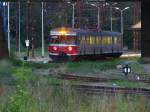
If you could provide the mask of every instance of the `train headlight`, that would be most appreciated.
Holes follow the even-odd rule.
[[[58,50],[58,47],[54,46],[53,45],[53,50],[56,51]]]
[[[72,51],[73,49],[72,45],[71,47],[70,45],[68,48],[68,51]]]

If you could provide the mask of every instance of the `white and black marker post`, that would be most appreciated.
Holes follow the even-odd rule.
[[[123,72],[125,75],[126,77],[130,72],[131,74],[131,67],[130,66],[126,64],[123,68]]]
[[[29,47],[30,43],[29,45],[29,40],[25,40],[25,42],[27,49],[27,57],[29,57]]]

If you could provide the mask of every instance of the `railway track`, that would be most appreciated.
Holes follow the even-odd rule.
[[[88,94],[93,94],[108,93],[112,94],[117,93],[125,94],[134,95],[140,95],[149,96],[150,98],[150,89],[140,88],[129,88],[115,87],[98,86],[84,85],[74,85],[73,87],[80,92]]]
[[[96,77],[86,76],[82,76],[67,74],[62,74],[62,75],[57,78],[59,78],[69,80],[80,80],[90,82],[105,82],[119,80],[121,79],[115,78],[106,78]],[[150,83],[150,79],[146,78],[148,79],[144,78],[139,78],[141,79],[124,79],[126,80],[135,82]]]
[[[78,84],[80,85],[73,85],[74,88],[83,93],[92,94],[108,93],[112,94],[113,93],[129,94],[132,95],[130,94],[137,95],[142,95],[149,96],[150,98],[150,89],[142,88],[136,88],[120,87],[111,87],[105,86],[93,85],[95,86],[87,84],[86,85],[82,85]],[[59,76],[59,78],[67,80],[80,80],[90,82],[100,82],[113,81],[118,80],[120,79],[110,78],[102,78],[98,77],[84,76],[78,76],[67,74],[62,74],[60,78]],[[133,79],[131,80],[127,79],[130,81],[139,82],[146,83],[150,83],[150,79],[146,79],[142,78],[144,79],[134,80]]]
[[[90,94],[95,94],[93,95],[102,94],[113,94],[118,93],[122,94],[137,95],[142,95],[150,97],[150,89],[142,88],[133,88],[123,87],[109,86],[93,85],[86,83],[88,84],[82,84],[78,83],[80,84],[75,84],[67,85],[65,86],[70,86],[76,90],[81,93]],[[5,85],[10,86],[14,86],[15,88],[16,84],[15,81],[12,81],[8,83],[5,83]],[[57,86],[62,87],[62,85],[60,84],[56,84],[51,86]],[[98,79],[101,80],[105,81],[107,79],[102,80],[104,79]],[[86,80],[90,78],[88,76],[88,78]],[[70,81],[70,76],[69,79]]]

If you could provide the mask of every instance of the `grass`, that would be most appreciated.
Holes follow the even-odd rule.
[[[110,83],[112,85],[118,86],[121,87],[125,87],[132,88],[136,88],[140,87],[140,84],[139,83],[126,80],[115,80],[117,81],[107,82]]]
[[[48,80],[48,84],[53,85],[60,85],[64,82],[60,79],[59,79],[52,77],[50,77],[46,80]]]
[[[130,61],[130,65],[135,72],[138,73],[144,74],[144,70],[140,63],[139,63],[138,59],[121,59],[117,60],[97,61],[84,61],[78,62],[56,63],[50,63],[46,64],[30,62],[26,63],[16,59],[12,58],[9,61],[5,60],[0,62],[0,77],[12,77],[19,80],[15,87],[7,86],[1,83],[0,86],[0,112],[150,112],[150,100],[143,96],[114,94],[88,95],[82,93],[78,93],[77,91],[70,87],[70,84],[75,83],[75,82],[64,81],[59,79],[53,78],[49,78],[37,75],[32,73],[32,70],[35,69],[50,69],[54,70],[56,74],[61,74],[67,72],[76,72],[85,74],[90,73],[99,73],[103,71],[107,72],[107,70],[116,69],[116,65],[122,63],[126,61]],[[114,81],[109,83],[118,85],[122,87],[138,87],[140,84],[124,80],[120,80],[118,81]],[[25,75],[30,71],[32,76]],[[61,87],[55,86],[59,84],[63,85]],[[17,69],[17,74],[15,73]]]
[[[130,58],[128,59],[113,59],[105,60],[89,61],[91,60],[87,61],[72,62],[60,63],[48,63],[44,64],[42,63],[30,62],[26,63],[26,66],[30,67],[34,69],[39,68],[37,69],[42,68],[42,69],[55,68],[62,68],[62,67],[66,68],[66,72],[78,72],[76,71],[83,73],[96,73],[94,72],[98,73],[102,71],[108,71],[106,70],[116,69],[116,66],[119,64],[125,64],[123,63],[128,62],[134,72],[140,74],[145,74],[145,73],[144,69],[140,63],[139,58]],[[21,66],[22,63],[23,62],[14,58],[11,58],[10,60],[14,66]]]
[[[10,61],[6,60],[0,60],[0,79],[2,79],[4,77],[10,77],[13,72],[14,68],[15,68]]]
[[[87,95],[83,93],[80,93],[75,90],[70,86],[70,82],[68,81],[58,79],[54,78],[50,78],[38,75],[33,73],[32,70],[39,67],[43,67],[44,69],[49,68],[51,68],[58,69],[59,73],[62,72],[60,73],[70,70],[80,70],[80,73],[81,72],[87,69],[85,72],[95,69],[100,71],[102,70],[106,71],[108,66],[108,69],[114,69],[116,65],[117,64],[121,62],[116,60],[111,61],[101,62],[89,62],[91,61],[83,62],[68,63],[56,64],[46,64],[48,65],[40,64],[36,65],[36,63],[24,63],[18,60],[14,60],[11,62],[4,61],[5,64],[2,64],[4,69],[3,74],[8,68],[15,67],[7,74],[13,74],[12,76],[15,80],[16,78],[16,83],[15,87],[10,87],[3,84],[0,86],[4,88],[2,93],[0,97],[0,112],[136,112],[149,112],[150,110],[150,103],[149,99],[144,97],[145,96],[138,96],[134,95],[132,96],[117,94],[112,94],[108,95],[104,94],[98,95]],[[130,87],[139,86],[130,82],[116,81],[112,83],[115,83],[122,86],[127,85]],[[56,85],[61,83],[61,87],[59,86],[53,86]]]
[[[105,71],[109,70],[116,69],[116,66],[120,64],[122,64],[122,65],[126,63],[130,64],[128,65],[131,66],[132,71],[138,74],[144,74],[145,72],[143,67],[139,62],[138,60],[140,59],[138,58],[133,59],[135,58],[131,59],[118,59],[106,60],[92,61],[88,61],[74,62],[70,62],[66,63],[67,70],[71,72],[75,72],[77,71],[83,73],[100,73],[101,71]]]
[[[142,74],[140,75],[145,74],[144,68],[138,61],[136,62],[137,61],[130,63],[130,65],[132,69],[134,72],[135,73],[140,74]]]
[[[117,64],[118,64],[121,62],[117,60],[111,60],[109,61],[85,61],[81,62],[83,61],[79,62],[72,62],[74,63],[70,62],[66,63],[66,65],[68,69],[68,71],[74,72],[76,71],[86,73],[93,72],[98,71],[96,72],[104,71],[112,69],[115,69]]]
[[[83,93],[80,94],[76,92],[76,91],[69,87],[64,85],[62,88],[56,87],[52,87],[40,85],[40,87],[33,87],[32,89],[28,90],[29,95],[28,98],[24,97],[26,98],[25,103],[21,103],[20,100],[18,101],[22,104],[20,104],[18,111],[17,109],[16,112],[149,112],[150,110],[150,104],[149,99],[146,98],[142,96],[134,96],[125,95],[125,96],[120,94],[112,95],[104,95],[106,94],[100,95],[95,95],[97,96],[91,95],[87,95]],[[9,98],[6,98],[5,101],[0,103],[0,112],[8,112],[6,108],[9,108]],[[21,99],[21,101],[23,100],[25,99]],[[15,96],[17,95],[15,94],[14,94]]]

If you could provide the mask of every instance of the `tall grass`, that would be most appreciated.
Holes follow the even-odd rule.
[[[2,65],[3,69],[1,69],[1,73],[3,73],[10,74],[14,81],[15,81],[15,85],[11,86],[6,86],[5,84],[1,84],[0,87],[0,112],[150,112],[150,99],[147,98],[143,96],[132,95],[112,94],[89,95],[77,91],[70,86],[70,82],[66,81],[58,80],[54,78],[49,78],[35,74],[34,74],[32,70],[34,68],[29,66],[34,66],[35,63],[28,63],[20,62],[19,60],[19,64],[14,60],[15,61],[11,63],[7,63],[6,66]],[[101,71],[102,70],[112,69],[115,68],[116,64],[120,63],[120,61],[114,60],[113,61],[99,62],[79,62],[62,64],[46,65],[46,68],[49,67],[56,69],[59,69],[59,72],[71,71],[80,70],[80,72],[84,71],[85,73],[93,70],[94,69]],[[2,70],[5,68],[11,68],[10,71]],[[57,84],[61,84],[61,86],[57,86]],[[13,65],[17,66],[13,68],[12,64]],[[42,67],[41,63],[39,66]]]
[[[149,112],[150,110],[150,100],[143,96],[138,96],[134,95],[130,96],[128,95],[114,94],[107,95],[109,94],[93,95],[88,95],[84,93],[79,92],[72,88],[71,87],[69,82],[67,81],[63,81],[61,82],[62,86],[57,86],[51,85],[54,83],[49,83],[49,79],[33,74],[32,69],[28,68],[24,63],[20,68],[17,68],[14,72],[13,76],[16,82],[16,83],[15,87],[11,87],[12,93],[13,94],[10,94],[6,92],[5,91],[1,97],[0,95],[0,112]]]
[[[13,104],[14,107],[11,107],[11,109],[13,108],[17,109],[14,112],[149,112],[150,110],[150,103],[148,99],[144,97],[140,96],[126,96],[117,94],[115,95],[95,95],[97,96],[91,95],[86,95],[83,93],[78,93],[67,86],[67,87],[64,86],[63,88],[55,87],[35,88],[31,91],[29,93],[28,97],[21,96],[24,98],[17,97],[19,101],[17,101],[19,108],[14,108],[17,106]],[[13,112],[9,109],[12,105],[8,103],[10,99],[7,99],[7,102],[2,102],[0,103],[0,107],[4,108],[0,108],[0,112]],[[18,95],[16,94],[15,98]],[[15,102],[10,102],[13,103]]]

